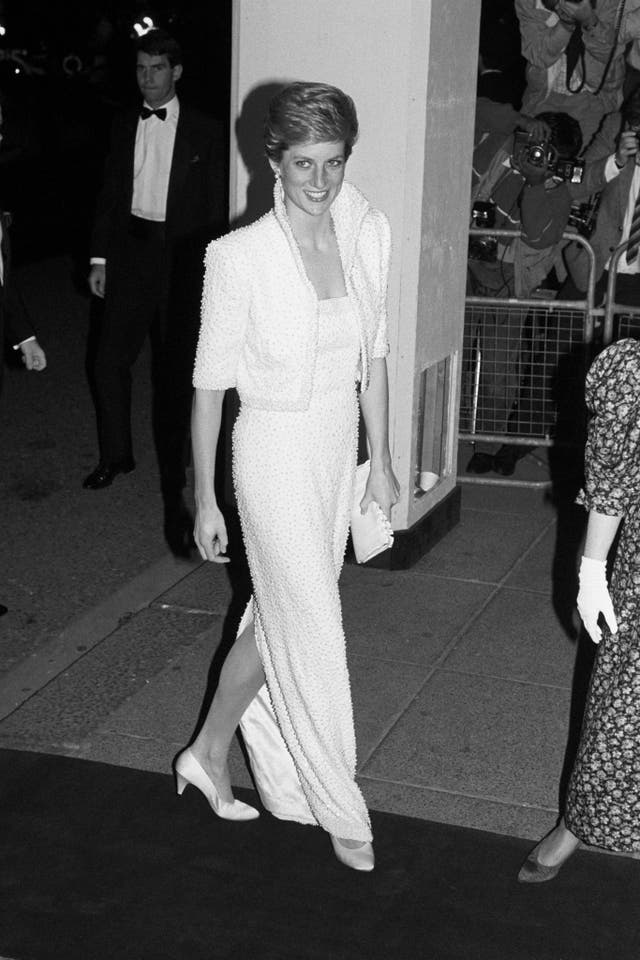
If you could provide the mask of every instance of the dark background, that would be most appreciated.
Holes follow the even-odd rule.
[[[0,0],[0,23],[5,32],[0,38],[0,90],[4,103],[4,137],[0,154],[0,207],[14,214],[12,236],[17,263],[63,254],[72,254],[82,273],[86,265],[88,238],[96,192],[99,187],[113,113],[136,95],[133,65],[134,24],[149,16],[156,26],[168,28],[184,46],[185,67],[179,88],[181,96],[222,121],[228,133],[231,44],[231,0],[160,0],[150,3],[137,0]],[[513,0],[482,0],[480,49],[485,67],[499,67],[506,78],[506,96],[519,108],[524,83],[524,70]]]
[[[4,135],[0,157],[0,207],[13,213],[12,236],[16,261],[22,262],[67,252],[86,264],[89,230],[114,112],[136,95],[133,46],[135,37],[134,24],[149,16],[156,26],[168,28],[184,48],[184,73],[179,87],[180,95],[228,125],[231,13],[231,0],[190,0],[143,3],[132,0],[62,0],[0,0],[0,24],[6,32],[0,38],[0,90],[4,103]]]

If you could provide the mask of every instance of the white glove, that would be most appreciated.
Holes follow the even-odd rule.
[[[606,562],[582,556],[579,574],[579,590],[577,598],[577,607],[585,628],[593,642],[597,644],[601,641],[601,630],[598,624],[599,615],[602,614],[612,634],[616,633],[618,628],[611,598],[609,594],[606,576]]]

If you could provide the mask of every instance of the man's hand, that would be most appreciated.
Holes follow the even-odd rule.
[[[562,21],[569,21],[578,24],[589,26],[594,22],[596,15],[591,0],[581,0],[577,3],[569,2],[569,0],[560,0],[554,10]]]
[[[20,344],[20,348],[23,362],[27,370],[32,370],[40,372],[46,368],[47,363],[44,351],[36,339],[32,339]]]
[[[551,135],[551,129],[546,122],[537,118],[521,114],[518,126],[528,134],[532,141],[545,141],[549,139]]]
[[[106,264],[92,264],[88,279],[88,283],[92,294],[100,298],[104,298],[106,287]]]
[[[638,142],[638,136],[633,130],[624,130],[621,134],[617,150],[615,154],[615,162],[619,168],[625,166],[629,158],[637,155],[639,147]]]

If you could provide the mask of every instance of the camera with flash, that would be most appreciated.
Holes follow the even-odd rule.
[[[516,131],[514,138],[513,160],[520,169],[524,163],[565,181],[577,184],[581,183],[584,175],[584,162],[578,158],[568,159],[560,159],[556,147],[548,140],[533,140],[526,131]]]

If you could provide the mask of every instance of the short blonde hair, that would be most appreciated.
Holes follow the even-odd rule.
[[[349,157],[358,135],[358,123],[355,105],[352,98],[336,87],[324,83],[295,82],[282,89],[272,100],[269,106],[264,127],[264,140],[266,156],[274,162],[280,162],[283,152],[295,144],[310,142],[315,143],[344,141],[345,147],[345,160]]]

